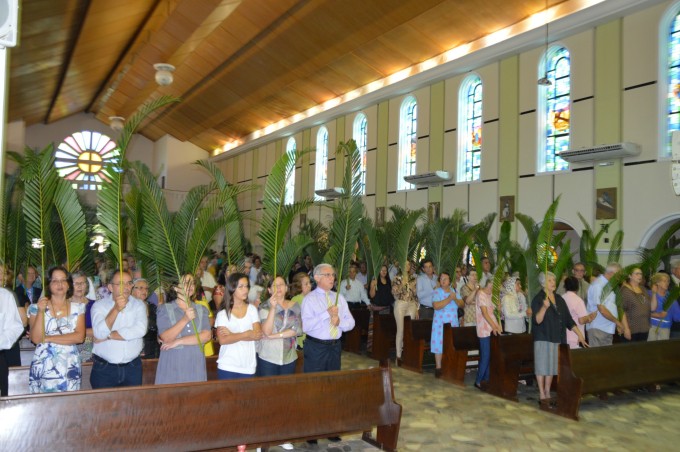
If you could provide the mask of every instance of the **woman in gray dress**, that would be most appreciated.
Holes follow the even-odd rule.
[[[181,284],[170,289],[166,303],[159,306],[157,313],[157,324],[159,336],[162,342],[161,351],[156,373],[155,384],[166,384],[203,381],[207,380],[205,357],[202,348],[198,343],[191,321],[193,320],[199,333],[201,345],[211,340],[211,330],[208,313],[204,306],[192,303],[196,292],[196,285],[193,275],[187,274],[182,277]]]

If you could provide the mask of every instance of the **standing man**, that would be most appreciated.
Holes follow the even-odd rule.
[[[7,350],[11,348],[19,337],[24,332],[24,327],[17,308],[15,299],[12,293],[4,288],[0,288],[0,396],[8,396],[8,366],[5,355]]]
[[[421,261],[421,272],[417,279],[417,295],[420,306],[419,311],[419,319],[433,319],[434,315],[434,310],[432,302],[432,298],[434,291],[438,284],[437,276],[434,272],[434,268],[432,260],[428,258]]]
[[[208,267],[209,257],[205,254],[201,259],[199,265],[199,274],[202,287],[205,294],[206,299],[208,302],[212,301],[212,294],[214,289],[217,284],[215,279],[213,275],[208,271],[207,272]]]
[[[357,274],[357,278],[363,285],[366,290],[368,290],[368,274],[367,265],[365,261],[361,261],[359,264],[359,271]]]
[[[491,269],[491,265],[490,261],[488,257],[482,257],[482,268],[483,272],[480,279],[480,287],[486,287],[486,280],[493,281],[494,276]]]
[[[258,255],[253,255],[252,260],[252,267],[250,268],[249,277],[251,287],[256,284],[257,278],[261,270],[261,266],[262,264],[261,259]]]
[[[370,300],[362,282],[359,279],[357,275],[357,268],[355,264],[352,264],[349,269],[348,274],[348,279],[341,281],[339,287],[341,296],[346,300],[349,307],[352,308],[360,308],[363,302],[366,306],[370,306]]]
[[[145,303],[130,295],[133,284],[131,274],[126,271],[115,270],[108,286],[111,295],[100,300],[93,305],[91,312],[95,341],[93,348],[93,365],[90,381],[93,389],[112,387],[134,386],[142,384],[142,366],[140,355],[143,348],[143,338],[147,331],[147,309]]]
[[[340,295],[336,306],[336,293],[332,291],[336,275],[333,267],[328,264],[318,264],[314,270],[314,278],[318,286],[303,299],[301,311],[303,330],[306,335],[304,346],[304,372],[315,372],[341,370],[341,345],[340,338],[343,332],[352,330],[356,324],[349,310],[346,300]]]
[[[590,285],[584,278],[586,269],[584,264],[580,262],[577,262],[572,269],[572,275],[578,280],[579,286],[578,290],[576,292],[579,297],[587,304],[588,300],[588,293]],[[562,280],[558,288],[557,293],[563,296],[566,291],[564,287],[564,280]]]
[[[609,293],[606,298],[602,300],[602,295],[603,289],[614,274],[621,270],[621,266],[617,263],[613,262],[608,264],[603,275],[600,275],[590,286],[588,293],[588,298],[587,309],[589,313],[598,312],[594,320],[586,326],[588,334],[588,342],[591,347],[605,346],[612,345],[614,332],[616,331],[623,332],[626,338],[630,340],[630,331],[626,328],[625,313],[623,321],[619,321],[617,316],[618,312],[615,300],[616,297],[614,292]]]

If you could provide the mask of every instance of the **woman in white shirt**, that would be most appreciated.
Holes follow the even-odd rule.
[[[217,338],[221,346],[217,363],[218,371],[218,379],[236,379],[253,377],[256,371],[256,342],[262,338],[262,332],[257,308],[248,303],[249,279],[244,273],[232,273],[227,280],[225,298],[222,309],[217,314],[215,324],[217,331]]]

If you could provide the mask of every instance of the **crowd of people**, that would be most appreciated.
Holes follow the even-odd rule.
[[[185,275],[165,292],[158,290],[151,292],[133,257],[128,255],[123,268],[107,273],[102,262],[95,277],[58,267],[50,268],[41,282],[37,268],[28,265],[16,280],[16,291],[0,288],[0,312],[3,324],[0,333],[2,395],[7,394],[7,366],[21,365],[18,340],[23,335],[36,345],[29,373],[29,388],[32,393],[79,390],[81,383],[81,362],[93,361],[90,382],[92,389],[142,384],[142,358],[158,358],[156,385],[207,380],[205,357],[214,355],[213,341],[219,344],[217,367],[220,380],[294,374],[299,350],[303,350],[305,372],[340,370],[341,335],[355,327],[351,309],[369,309],[372,315],[393,315],[396,322],[396,365],[402,364],[404,317],[432,319],[431,349],[436,362],[435,377],[441,376],[443,326],[475,326],[481,342],[476,386],[482,389],[489,379],[490,335],[533,333],[535,368],[541,401],[547,401],[553,376],[557,374],[557,351],[560,343],[576,347],[611,345],[616,332],[628,341],[661,340],[680,335],[680,304],[666,302],[671,288],[680,284],[680,261],[673,261],[670,274],[659,272],[646,282],[639,267],[632,270],[620,288],[622,315],[618,312],[615,293],[602,294],[608,281],[622,269],[618,263],[609,263],[601,274],[587,282],[583,263],[574,264],[570,275],[558,282],[550,271],[540,275],[542,290],[529,301],[518,275],[505,275],[498,304],[492,302],[493,271],[487,257],[481,263],[481,272],[463,265],[455,268],[455,273],[437,272],[431,259],[406,263],[405,268],[387,263],[371,278],[364,262],[352,262],[345,279],[336,282],[336,270],[326,263],[314,266],[309,255],[298,260],[289,275],[267,276],[259,256],[249,256],[241,268],[221,263],[219,256],[204,256],[196,272]],[[7,285],[5,268],[0,267],[3,287]]]

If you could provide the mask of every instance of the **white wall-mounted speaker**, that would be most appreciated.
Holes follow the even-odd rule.
[[[18,16],[19,5],[18,4],[19,0],[0,0],[0,46],[5,47],[14,47],[17,43],[19,29]]]

